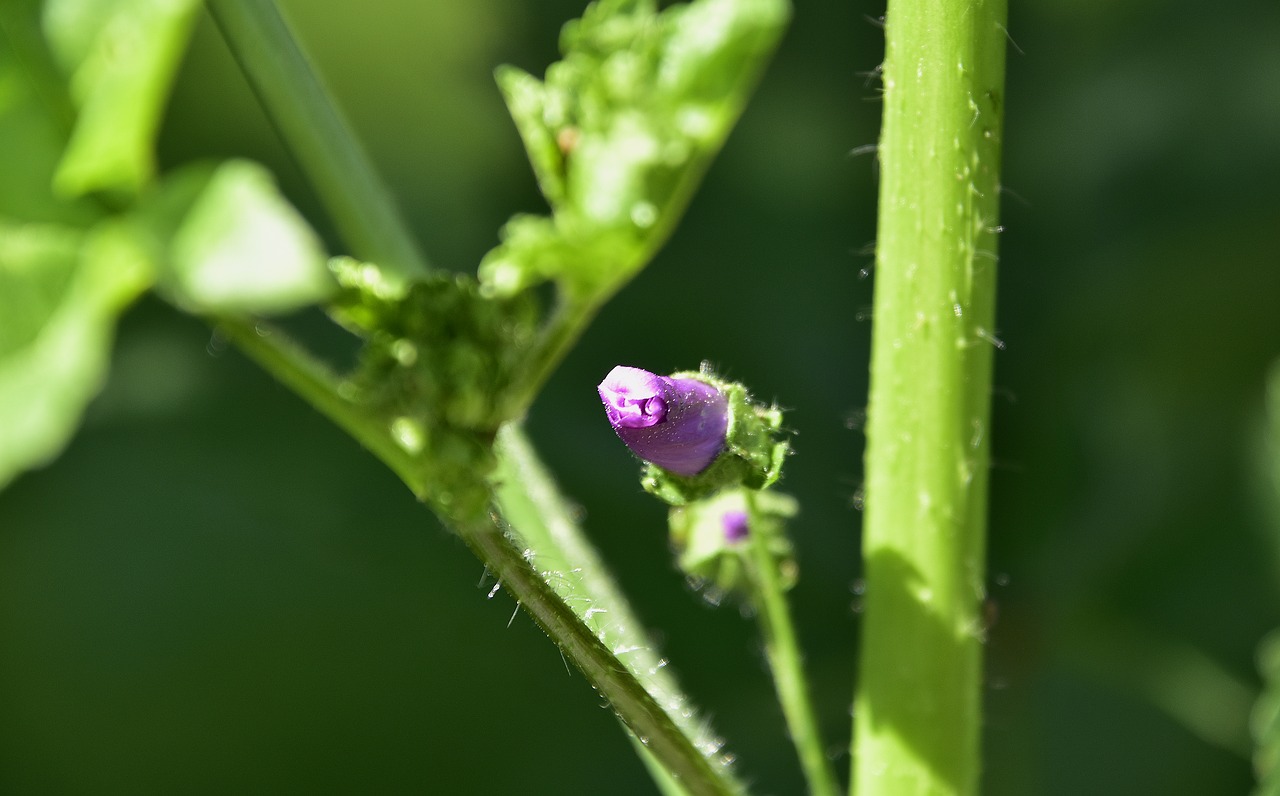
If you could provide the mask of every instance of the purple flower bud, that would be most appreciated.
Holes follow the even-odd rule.
[[[748,518],[746,512],[739,510],[730,510],[723,513],[721,517],[721,523],[725,541],[731,544],[741,541],[748,536]]]
[[[693,476],[706,469],[723,449],[728,425],[728,405],[723,395],[714,387],[697,379],[663,377],[638,368],[616,366],[597,388],[610,422],[618,436],[639,458],[683,476]]]

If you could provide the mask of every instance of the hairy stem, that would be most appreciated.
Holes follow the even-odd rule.
[[[803,667],[802,655],[776,562],[768,547],[768,540],[763,534],[749,534],[752,595],[768,661],[785,718],[812,796],[836,796],[840,792],[830,763],[823,747]],[[748,506],[750,514],[749,528],[758,528],[761,524],[756,518],[755,497],[748,496]]]
[[[490,526],[472,525],[459,528],[462,537],[489,569],[594,685],[644,746],[649,749],[687,793],[724,796],[735,792],[713,767],[714,763],[692,746],[688,737],[675,726],[671,715],[665,711],[620,662],[615,653],[582,622],[507,538]]]
[[[630,609],[574,523],[534,453],[516,427],[508,427],[499,434],[502,477],[493,484],[495,500],[514,527],[503,533],[491,518],[457,517],[436,506],[443,521],[458,533],[612,705],[619,716],[664,771],[658,783],[670,793],[675,787],[689,794],[741,794],[719,752],[720,744],[705,725],[695,723],[686,698],[679,692]],[[426,266],[384,187],[308,66],[270,0],[211,0],[210,6],[228,42],[311,179],[355,254],[410,276],[425,273]],[[385,425],[343,398],[334,375],[278,332],[268,332],[242,319],[222,319],[223,332],[256,361],[349,433],[392,469],[417,496],[429,492],[411,455],[394,442]],[[597,615],[610,611],[624,628],[611,629],[617,638],[603,635],[556,590],[563,587],[562,572],[533,567],[549,560],[563,562],[564,571],[576,574]],[[560,346],[577,337],[577,330],[567,330]],[[591,311],[577,315],[576,323],[586,324]],[[549,355],[552,363],[564,353],[560,347]],[[531,510],[520,512],[521,495]],[[535,551],[524,537],[540,541]],[[649,670],[645,681],[636,678],[641,670]]]
[[[327,207],[344,241],[361,257],[377,263],[384,271],[409,277],[422,276],[428,272],[428,264],[373,167],[271,0],[209,0],[208,8],[266,112]]]
[[[238,349],[358,441],[420,494],[413,482],[416,470],[411,455],[393,440],[385,424],[372,418],[359,407],[342,398],[339,389],[340,379],[325,365],[288,339],[283,333],[268,326],[243,317],[224,316],[213,320],[218,334],[235,344]]]
[[[595,562],[594,554],[566,516],[562,505],[517,429],[507,428],[502,431],[505,452],[516,448],[518,467],[501,470],[502,494],[532,538],[545,543],[536,554],[519,535],[503,533],[491,518],[457,517],[436,506],[440,518],[458,534],[597,689],[639,741],[688,794],[723,796],[742,792],[728,777],[727,765],[715,755],[720,746],[705,727],[677,727],[677,719],[692,726],[692,718],[683,717],[685,698],[681,695],[618,592],[601,568],[584,576],[581,564]],[[350,434],[398,474],[411,491],[422,496],[428,489],[410,455],[394,442],[387,428],[342,397],[336,377],[278,331],[242,319],[229,317],[218,320],[218,330],[266,370]],[[561,563],[565,544],[553,545],[552,534],[573,537],[568,544],[574,560]],[[523,485],[522,468],[535,467],[532,487]],[[581,611],[570,608],[571,602],[591,606],[584,619]],[[548,562],[566,567],[564,571],[545,568]],[[521,496],[537,506],[530,509],[520,504]],[[571,586],[590,581],[593,590]],[[593,609],[598,618],[589,622]]]
[[[661,704],[667,706],[675,724],[711,762],[727,786],[738,792],[741,788],[732,778],[728,763],[720,753],[723,743],[706,721],[700,718],[610,574],[606,567],[573,518],[573,511],[520,428],[509,423],[499,431],[495,448],[500,463],[492,479],[498,504],[505,519],[511,522],[530,562],[586,626],[594,632],[644,688]],[[653,756],[649,749],[640,745],[648,764]]]
[[[1002,134],[1006,0],[889,0],[886,17],[885,106],[880,146],[881,172],[870,396],[868,411],[863,546],[867,589],[855,707],[854,790],[860,795],[975,794],[979,780],[982,622],[985,570],[985,527],[992,358],[997,342],[993,332],[1000,145]]]

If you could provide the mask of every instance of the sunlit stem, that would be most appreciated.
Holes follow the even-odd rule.
[[[866,590],[854,711],[853,790],[859,796],[912,796],[977,793],[980,767],[981,676],[989,425],[996,267],[996,239],[1004,85],[1006,0],[888,0],[883,125],[878,152],[881,161],[872,339],[871,388],[868,408],[863,545]]]

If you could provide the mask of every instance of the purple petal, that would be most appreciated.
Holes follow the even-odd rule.
[[[625,428],[648,428],[663,422],[667,413],[668,386],[663,378],[642,369],[616,366],[598,387],[600,396],[606,407],[606,411],[612,426],[616,429]]]
[[[642,459],[681,475],[692,476],[707,468],[723,449],[728,422],[726,401],[715,387],[695,379],[663,377],[637,368],[618,366],[613,369],[598,388],[610,422],[618,436]]]

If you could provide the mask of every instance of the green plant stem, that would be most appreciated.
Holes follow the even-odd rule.
[[[592,573],[596,589],[613,597],[617,602],[591,603],[598,616],[619,611],[621,618],[594,623],[608,625],[608,633],[583,620],[566,601],[565,585],[583,573],[535,568],[534,562],[554,553],[535,554],[518,539],[503,533],[491,518],[453,517],[437,506],[441,519],[457,533],[603,696],[607,697],[618,716],[688,794],[727,796],[741,791],[728,777],[725,764],[695,744],[694,737],[674,724],[684,701],[676,689],[647,688],[621,660],[624,655],[649,669],[647,677],[657,685],[670,681],[639,626],[620,606],[626,606],[600,569]],[[411,455],[395,443],[385,425],[372,420],[357,406],[343,399],[335,376],[279,332],[242,318],[226,317],[217,320],[217,328],[251,358],[355,438],[391,468],[417,496],[428,493]],[[516,428],[507,428],[501,435],[522,449],[520,462],[528,466],[532,452]],[[572,523],[561,515],[550,514],[562,535]],[[509,469],[503,477],[510,491],[520,472]],[[594,558],[589,549],[577,553],[584,558]],[[545,484],[537,484],[533,492],[545,493]],[[581,601],[594,599],[583,593],[576,594]],[[538,511],[559,511],[545,504]],[[699,742],[719,744],[703,738]]]
[[[982,619],[985,572],[985,527],[993,334],[1000,149],[1004,84],[1006,0],[889,0],[886,17],[884,120],[879,148],[881,178],[866,457],[866,509],[863,530],[866,595],[855,706],[853,761],[854,792],[860,795],[975,794],[979,782]]]
[[[673,721],[703,754],[731,790],[741,792],[724,756],[719,754],[723,744],[706,721],[699,717],[607,569],[577,523],[572,518],[574,513],[520,428],[512,423],[499,430],[495,446],[499,465],[492,478],[497,502],[505,519],[512,523],[532,565],[586,626],[591,629],[654,699],[668,708]],[[652,764],[652,753],[647,747],[639,746],[647,764]],[[657,780],[660,768],[650,767]]]
[[[768,540],[762,533],[749,535],[750,568],[752,595],[770,669],[787,724],[812,796],[835,796],[840,793],[830,761],[824,750],[805,675],[799,644],[776,562],[768,547]],[[763,524],[756,519],[757,508],[754,497],[748,494],[749,528],[758,528]]]
[[[387,272],[415,278],[427,274],[429,265],[361,147],[271,0],[208,0],[208,8],[266,112],[328,209],[343,239],[360,257],[375,262]]]
[[[395,443],[384,424],[373,419],[358,407],[341,397],[338,377],[326,366],[290,340],[281,332],[247,317],[223,316],[212,320],[218,333],[233,343],[252,360],[358,441],[399,476],[419,496],[423,495],[422,485],[415,483],[416,471],[411,454]]]
[[[556,642],[595,687],[610,699],[612,707],[645,747],[652,750],[655,755],[690,794],[728,794],[732,792],[712,768],[712,763],[690,744],[687,737],[674,726],[671,716],[650,696],[601,640],[591,633],[567,605],[531,567],[511,541],[491,526],[476,525],[460,528],[462,537],[489,569],[517,599],[521,605]]]

